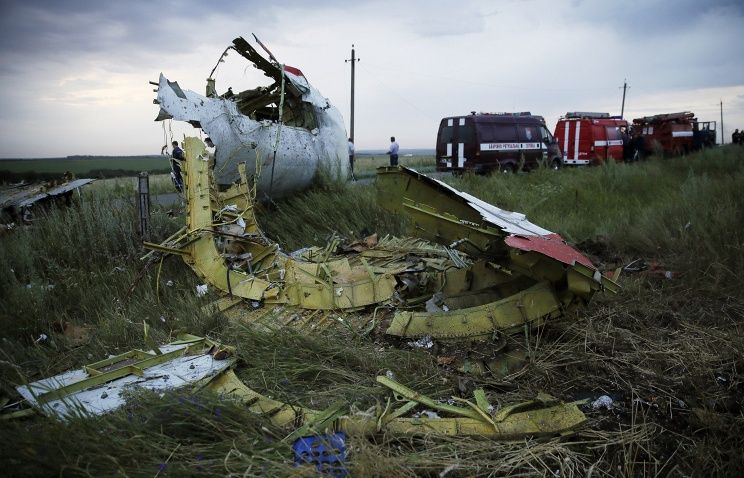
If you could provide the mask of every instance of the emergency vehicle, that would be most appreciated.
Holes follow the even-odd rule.
[[[639,118],[633,120],[633,141],[637,152],[643,155],[657,154],[678,155],[706,147],[711,147],[715,145],[716,131],[716,121],[699,122],[693,112],[678,112],[680,113],[661,114]]]
[[[515,172],[520,169],[527,170],[537,167],[542,162],[549,165],[555,163],[560,165],[560,150],[557,143],[547,128],[543,117],[526,112],[516,113],[474,113],[464,116],[445,117],[441,120],[437,137],[436,152],[436,166],[438,171],[451,171],[455,172],[470,171],[477,173],[488,173],[492,171]]]
[[[627,134],[628,122],[617,116],[611,116],[607,113],[587,112],[569,112],[557,122],[554,134],[562,151],[562,164],[567,165],[579,165],[602,164],[609,158],[619,161],[624,159],[624,143],[623,136]]]

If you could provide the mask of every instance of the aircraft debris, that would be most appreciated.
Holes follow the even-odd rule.
[[[128,390],[143,389],[161,392],[204,383],[227,369],[235,361],[224,354],[224,348],[208,339],[184,334],[176,341],[149,351],[135,350],[108,358],[52,377],[16,387],[19,394],[32,406],[38,409],[41,413],[62,419],[81,414],[101,415],[125,405],[125,395]]]
[[[523,332],[587,303],[598,290],[616,291],[618,286],[558,235],[530,223],[524,215],[503,210],[407,168],[393,167],[378,170],[377,187],[381,205],[411,217],[412,230],[421,237],[369,239],[343,248],[336,237],[325,247],[309,247],[288,255],[260,231],[253,208],[260,181],[248,176],[245,162],[238,167],[239,180],[226,188],[218,188],[210,161],[211,153],[198,138],[185,138],[184,189],[187,208],[186,226],[161,244],[144,243],[155,252],[180,255],[204,282],[198,291],[213,287],[224,296],[213,305],[222,312],[261,313],[264,308],[290,312],[288,320],[274,313],[275,325],[320,328],[323,324],[344,323],[344,317],[328,314],[335,311],[357,310],[376,305],[368,331],[373,330],[379,306],[394,313],[385,334],[412,338],[411,346],[435,349],[433,341],[482,340],[495,342],[495,351],[503,349],[503,334]],[[62,418],[81,410],[98,414],[117,408],[125,402],[121,392],[130,387],[165,390],[201,383],[216,393],[242,401],[251,411],[268,417],[275,426],[295,429],[284,440],[335,430],[352,433],[439,434],[503,439],[567,433],[587,421],[575,402],[566,404],[541,393],[535,400],[495,409],[481,389],[475,390],[473,400],[454,397],[447,403],[421,394],[396,381],[391,370],[376,381],[391,391],[399,404],[388,403],[373,415],[348,413],[343,402],[319,411],[275,401],[249,388],[229,369],[233,362],[227,351],[209,340],[191,336],[162,347],[155,345],[145,334],[151,353],[137,350],[16,389],[24,398],[44,413]],[[442,359],[442,365],[455,365],[454,355]],[[464,364],[472,368],[483,367],[478,361],[468,360]]]
[[[69,205],[73,192],[86,185],[92,183],[95,179],[85,178],[70,180],[66,179],[61,182],[52,181],[48,182],[22,183],[4,186],[0,187],[0,212],[3,216],[7,215],[11,220],[28,223],[32,221],[32,207],[37,204],[55,201],[63,200]]]
[[[546,436],[569,433],[586,423],[586,417],[578,407],[582,402],[563,403],[551,396],[540,394],[535,400],[506,406],[497,410],[489,404],[482,389],[476,390],[474,400],[454,399],[465,406],[452,405],[435,400],[419,393],[385,376],[377,376],[376,381],[392,391],[397,403],[389,401],[384,407],[378,407],[373,416],[366,414],[344,414],[342,405],[334,404],[323,412],[299,407],[268,398],[247,387],[231,370],[219,376],[209,384],[208,388],[224,396],[231,397],[248,404],[249,409],[255,413],[268,416],[273,424],[280,427],[302,425],[289,438],[324,432],[329,429],[336,429],[355,434],[370,434],[387,432],[398,435],[422,435],[437,434],[455,436],[469,436],[505,440],[514,439],[526,436]],[[405,417],[421,406],[427,407],[415,417]]]
[[[239,180],[238,164],[246,164],[247,175],[256,181],[260,200],[267,195],[273,198],[308,187],[319,173],[345,181],[348,174],[347,137],[342,116],[338,110],[310,84],[304,74],[298,69],[278,62],[272,55],[270,60],[265,59],[241,36],[223,53],[223,57],[232,49],[274,81],[271,85],[230,94],[216,95],[215,80],[209,76],[206,96],[184,89],[161,74],[158,83],[156,104],[161,108],[156,121],[171,119],[188,122],[206,133],[216,146],[214,153],[214,178],[218,185],[228,186]]]
[[[15,387],[26,402],[14,404],[12,411],[3,414],[3,419],[28,416],[30,408],[18,408],[27,404],[44,414],[63,420],[75,416],[100,415],[114,411],[125,404],[127,393],[136,389],[163,392],[188,387],[194,392],[206,388],[221,397],[245,404],[251,412],[266,417],[273,425],[290,430],[284,441],[337,430],[357,434],[373,434],[383,432],[405,435],[437,434],[509,440],[529,436],[546,436],[569,433],[585,423],[586,417],[577,406],[587,401],[566,403],[541,393],[533,400],[497,408],[491,405],[482,389],[476,389],[472,400],[453,397],[447,402],[436,400],[415,391],[396,381],[391,373],[376,377],[378,383],[390,390],[391,394],[384,407],[378,406],[374,412],[352,412],[353,408],[339,402],[324,410],[315,410],[271,399],[247,387],[231,369],[235,362],[230,349],[208,339],[185,334],[176,341],[159,347],[145,337],[151,351],[133,350],[49,378]],[[426,407],[417,412],[416,407]]]
[[[496,334],[522,333],[525,327],[538,326],[588,302],[596,291],[617,291],[618,285],[600,272],[590,260],[567,244],[560,236],[529,222],[523,214],[505,211],[404,167],[380,168],[377,179],[378,200],[385,208],[410,216],[412,232],[421,237],[372,239],[343,248],[335,238],[325,248],[311,247],[288,255],[262,233],[253,214],[254,191],[242,170],[242,179],[225,191],[218,191],[211,181],[212,171],[201,158],[207,153],[202,142],[195,138],[185,139],[186,160],[184,166],[187,221],[186,231],[160,244],[144,243],[155,251],[181,255],[202,280],[231,299],[218,305],[223,312],[241,304],[240,298],[262,302],[266,307],[279,305],[312,310],[355,310],[372,305],[388,305],[397,310],[385,332],[389,335],[419,339],[428,336],[435,340],[490,339]]]

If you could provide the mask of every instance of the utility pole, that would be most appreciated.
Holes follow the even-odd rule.
[[[724,128],[723,119],[723,107],[722,100],[720,100],[720,111],[721,123],[720,127],[721,131],[721,145],[725,144]]]
[[[626,96],[626,92],[628,87],[627,84],[627,79],[624,79],[623,90],[622,102],[621,109],[621,119],[624,119],[624,108]]]
[[[350,137],[352,144],[354,141],[354,120],[355,98],[355,63],[361,60],[355,57],[355,53],[354,44],[352,44],[351,55],[351,59],[346,59],[345,62],[351,62],[351,90],[350,113]]]

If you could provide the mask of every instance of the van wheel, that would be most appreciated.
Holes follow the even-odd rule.
[[[501,165],[500,170],[503,174],[508,174],[515,173],[516,169],[515,165],[507,163],[508,164]]]
[[[555,170],[556,171],[562,168],[562,163],[560,159],[555,157],[551,163],[551,169]]]

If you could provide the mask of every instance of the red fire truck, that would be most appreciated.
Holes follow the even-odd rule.
[[[637,154],[644,155],[656,154],[679,155],[706,147],[711,147],[715,145],[716,131],[716,121],[699,122],[693,112],[678,112],[680,113],[661,114],[639,118],[633,120],[633,143]]]
[[[562,164],[567,165],[580,165],[601,164],[610,157],[620,162],[624,157],[624,141],[623,137],[627,135],[628,122],[617,116],[611,116],[607,113],[587,112],[570,112],[560,118],[556,126],[554,135],[562,151]]]

